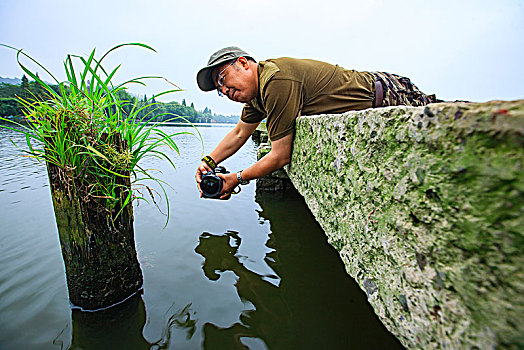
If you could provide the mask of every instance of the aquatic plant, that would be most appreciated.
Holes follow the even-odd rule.
[[[119,92],[125,90],[131,84],[145,85],[144,79],[165,79],[158,76],[147,76],[137,77],[116,85],[112,82],[121,64],[108,73],[102,65],[102,61],[112,52],[124,46],[136,46],[156,51],[149,46],[141,43],[129,43],[118,45],[110,49],[99,59],[95,59],[95,49],[86,57],[68,54],[64,64],[67,81],[59,82],[51,72],[23,51],[7,45],[0,45],[16,50],[17,61],[24,72],[38,83],[46,92],[44,99],[33,95],[29,98],[17,97],[25,108],[24,114],[29,124],[20,124],[5,118],[0,119],[18,125],[14,128],[5,124],[0,126],[25,134],[27,143],[27,149],[22,149],[27,155],[47,162],[58,167],[63,176],[62,180],[69,184],[72,179],[78,179],[85,200],[92,198],[103,199],[103,206],[114,220],[126,205],[136,199],[146,199],[121,185],[117,179],[131,176],[134,188],[145,188],[155,203],[154,191],[144,184],[144,180],[151,180],[159,184],[166,200],[167,210],[166,226],[169,219],[169,200],[166,193],[163,181],[153,175],[151,171],[140,166],[139,162],[146,157],[152,156],[164,159],[175,169],[175,164],[161,148],[165,146],[179,153],[179,149],[173,139],[178,133],[169,135],[159,128],[163,123],[184,117],[177,116],[153,125],[149,124],[166,113],[155,114],[153,98],[181,90],[177,87],[157,94],[143,103],[137,99],[132,101],[121,99]],[[20,61],[22,57],[29,59],[46,72],[56,83],[56,88],[47,83]],[[75,59],[82,65],[81,70],[77,73],[74,67]],[[121,198],[115,194],[121,190],[126,194]],[[39,141],[36,146],[34,140]]]
[[[2,118],[7,123],[0,126],[24,134],[27,148],[21,150],[29,156],[46,162],[62,253],[65,265],[70,300],[72,304],[85,310],[99,310],[122,302],[141,289],[143,279],[135,248],[133,222],[133,200],[145,197],[133,194],[132,185],[147,190],[156,205],[154,191],[145,183],[150,180],[159,184],[166,200],[167,210],[166,226],[169,220],[169,201],[165,188],[166,183],[153,175],[151,170],[141,166],[140,162],[147,157],[156,157],[167,161],[174,170],[175,165],[167,153],[166,148],[180,153],[173,137],[186,132],[168,134],[159,127],[164,123],[181,117],[174,117],[163,122],[150,124],[166,113],[155,114],[155,101],[151,98],[143,102],[125,99],[123,91],[131,84],[144,84],[145,79],[164,79],[157,76],[136,77],[119,84],[113,82],[120,65],[108,72],[102,65],[103,60],[112,52],[125,46],[136,46],[155,51],[150,46],[140,43],[128,43],[115,46],[109,50],[99,59],[95,58],[95,49],[86,57],[69,54],[64,63],[67,80],[61,83],[41,64],[23,51],[7,45],[2,46],[15,50],[18,64],[45,92],[43,96],[19,97],[28,123],[19,123]],[[49,85],[23,63],[21,59],[27,59],[45,71],[57,84]],[[176,88],[156,94],[155,98],[181,89]],[[80,65],[81,69],[75,71],[75,66]]]

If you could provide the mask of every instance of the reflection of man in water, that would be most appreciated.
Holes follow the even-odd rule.
[[[199,245],[195,248],[196,252],[204,257],[203,270],[207,278],[214,281],[220,278],[219,272],[232,271],[238,278],[235,286],[240,299],[249,301],[255,306],[255,310],[246,311],[240,315],[240,321],[227,328],[222,328],[210,323],[204,324],[204,349],[249,349],[240,341],[241,337],[255,337],[263,340],[269,349],[280,349],[289,348],[292,343],[290,328],[291,317],[288,305],[284,301],[279,288],[264,280],[263,277],[249,270],[241,263],[236,255],[241,240],[236,232],[228,232],[223,235],[214,235],[205,232],[200,237]],[[234,246],[230,245],[230,240],[234,240]]]

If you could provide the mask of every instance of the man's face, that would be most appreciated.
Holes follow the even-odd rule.
[[[258,89],[258,75],[256,71],[247,59],[241,57],[233,64],[227,63],[216,68],[213,72],[213,77],[216,87],[231,100],[237,102],[246,103],[256,97]],[[220,87],[219,80],[222,85]]]

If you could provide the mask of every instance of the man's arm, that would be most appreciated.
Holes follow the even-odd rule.
[[[291,155],[293,140],[293,134],[290,134],[276,141],[272,142],[272,148],[270,152],[250,167],[242,171],[242,180],[252,180],[267,175],[289,163],[291,159]],[[226,196],[239,184],[235,173],[223,175],[219,174],[218,176],[224,179],[223,189],[221,193]]]
[[[228,158],[239,150],[253,133],[259,124],[260,123],[246,123],[241,120],[237,123],[234,129],[229,132],[213,151],[209,154],[217,164]]]

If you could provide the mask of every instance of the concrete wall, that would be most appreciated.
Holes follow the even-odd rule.
[[[437,104],[426,107],[391,107],[329,115],[302,117],[298,119],[291,164],[285,168],[294,186],[304,197],[309,207],[325,231],[329,241],[339,252],[348,272],[367,294],[369,301],[384,324],[407,348],[523,348],[524,341],[524,100],[511,102]]]

